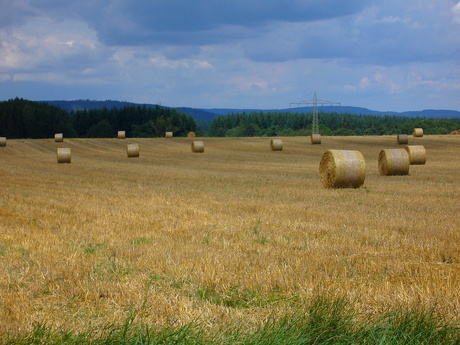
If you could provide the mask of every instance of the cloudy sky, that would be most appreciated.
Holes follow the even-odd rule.
[[[401,111],[431,109],[460,109],[460,0],[78,0],[0,0],[0,101],[18,97],[33,100],[72,100],[77,99],[114,100],[200,108],[288,108],[290,102],[312,99],[315,90],[318,98],[383,111]]]

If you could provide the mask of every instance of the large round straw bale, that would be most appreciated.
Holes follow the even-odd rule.
[[[61,133],[56,133],[55,136],[55,142],[63,142],[63,134]]]
[[[321,135],[319,134],[311,134],[311,143],[314,144],[321,144]]]
[[[196,137],[196,133],[191,131],[191,133],[190,131],[187,135],[188,138],[195,138]]]
[[[117,138],[120,139],[124,139],[126,138],[126,134],[125,131],[118,131]]]
[[[127,147],[127,154],[128,158],[139,157],[139,145],[137,144],[128,144]]]
[[[57,159],[58,163],[71,163],[71,149],[69,148],[58,148],[57,151]]]
[[[203,153],[204,151],[204,145],[203,141],[193,141],[191,144],[191,146],[192,152],[199,153]]]
[[[165,138],[172,138],[173,136],[173,132],[165,132]]]
[[[408,144],[408,135],[406,134],[399,134],[397,137],[397,143],[401,145],[402,144]]]
[[[359,188],[364,183],[366,170],[364,158],[360,151],[344,150],[327,150],[323,155],[319,166],[319,170],[322,184],[326,188]]]
[[[386,176],[393,175],[407,175],[409,171],[409,155],[405,149],[385,149],[380,152],[378,159],[378,164],[380,175]]]
[[[274,151],[282,151],[283,149],[283,143],[281,139],[272,139],[270,143],[271,150]]]
[[[424,165],[426,162],[426,151],[424,146],[420,145],[413,145],[409,146],[406,146],[405,149],[407,152],[409,156],[409,161],[410,165]]]
[[[0,137],[0,147],[5,147],[6,145],[6,137]]]
[[[423,137],[423,129],[421,128],[414,128],[413,132],[413,136],[416,137]]]

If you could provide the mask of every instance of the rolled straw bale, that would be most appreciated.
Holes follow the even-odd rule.
[[[6,137],[0,137],[0,147],[5,147],[6,145]]]
[[[320,162],[319,169],[322,184],[326,188],[359,188],[364,183],[366,170],[364,157],[361,152],[349,150],[326,150],[324,153]]]
[[[194,132],[189,132],[187,135],[188,138],[195,138],[196,137],[196,133]]]
[[[426,151],[424,146],[420,145],[413,145],[409,146],[406,146],[405,149],[407,152],[409,156],[409,161],[410,165],[424,165],[426,162]]]
[[[71,163],[71,149],[69,148],[58,148],[57,151],[57,159],[58,163]]]
[[[127,147],[127,154],[128,158],[139,157],[139,145],[137,144],[128,144]]]
[[[56,133],[55,136],[55,142],[63,142],[63,134],[61,133]]]
[[[421,128],[414,128],[413,133],[413,137],[423,137],[423,129]]]
[[[409,155],[405,149],[385,149],[380,152],[378,159],[378,164],[380,175],[386,176],[395,175],[407,175],[409,172]]]
[[[165,132],[165,138],[172,138],[173,136],[173,132]]]
[[[272,141],[271,139],[270,146],[272,151],[282,151],[283,149],[283,144],[281,139],[273,139]]]
[[[408,135],[406,134],[399,134],[397,137],[397,143],[401,145],[402,144],[408,144]]]
[[[124,139],[126,138],[126,134],[125,131],[118,131],[117,138],[120,139]]]
[[[321,144],[321,135],[319,134],[311,134],[311,143],[314,144]]]
[[[205,152],[204,151],[204,145],[203,141],[193,141],[191,145],[192,152],[201,153]]]

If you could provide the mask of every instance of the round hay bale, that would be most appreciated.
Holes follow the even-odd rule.
[[[423,137],[423,129],[421,128],[414,128],[413,133],[413,137]]]
[[[187,135],[188,138],[195,138],[196,137],[196,133],[194,132],[189,132]]]
[[[165,138],[172,138],[173,136],[173,132],[165,132]]]
[[[321,144],[321,135],[319,134],[311,134],[311,143],[314,144]]]
[[[124,139],[126,138],[126,134],[125,131],[118,131],[117,138],[120,139]]]
[[[60,163],[71,163],[71,149],[69,148],[58,148],[57,151],[57,162]]]
[[[399,134],[397,137],[397,143],[401,145],[402,144],[408,144],[408,135],[406,134]]]
[[[6,145],[6,137],[0,137],[0,147],[5,147]]]
[[[55,136],[55,142],[63,142],[63,134],[61,133],[56,133]]]
[[[349,150],[327,150],[323,155],[319,166],[319,170],[322,184],[326,188],[358,188],[364,184],[366,168],[364,158],[361,152]]]
[[[282,151],[283,149],[283,144],[281,139],[273,139],[272,141],[271,139],[270,146],[272,151]]]
[[[409,164],[412,165],[424,165],[426,162],[426,151],[424,146],[420,145],[414,145],[410,146],[406,146],[405,149],[407,152],[409,156]]]
[[[191,146],[192,152],[199,153],[203,153],[204,151],[204,145],[203,141],[193,141],[191,144]]]
[[[380,152],[378,159],[378,164],[380,175],[386,176],[395,175],[407,175],[409,172],[409,155],[405,149],[385,149]]]
[[[139,157],[139,145],[137,144],[128,144],[127,147],[127,154],[128,158]]]

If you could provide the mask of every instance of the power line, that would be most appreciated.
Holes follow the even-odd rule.
[[[312,129],[312,134],[319,134],[318,117],[318,104],[322,106],[327,105],[341,105],[341,103],[318,99],[315,90],[313,99],[309,101],[304,101],[292,102],[291,101],[290,106],[294,104],[299,105],[312,105],[313,107]]]

